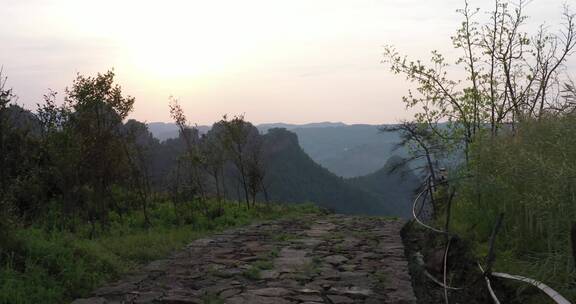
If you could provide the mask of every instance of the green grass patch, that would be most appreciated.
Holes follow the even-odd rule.
[[[283,242],[295,239],[299,236],[297,236],[293,234],[285,233],[281,233],[279,234],[274,234],[272,238],[273,240],[274,241],[279,242]]]
[[[259,267],[252,265],[250,267],[243,272],[243,276],[251,280],[260,280],[261,278],[261,270]]]
[[[376,281],[377,287],[381,289],[385,289],[390,282],[389,283],[390,278],[388,274],[382,271],[378,271],[374,272],[373,276]]]
[[[261,270],[269,270],[273,268],[273,262],[269,260],[259,260],[254,263],[253,266],[256,267]]]
[[[499,214],[504,212],[504,221],[496,242],[496,263],[493,270],[526,276],[544,282],[572,301],[576,301],[576,269],[571,250],[570,229],[576,217],[576,116],[545,118],[538,121],[526,121],[517,126],[516,134],[507,134],[503,129],[501,135],[495,138],[480,136],[472,147],[469,171],[462,174],[475,176],[453,183],[457,191],[452,211],[451,228],[473,244],[473,249],[478,259],[483,260],[488,251],[488,240],[493,226]],[[522,303],[546,303],[530,294],[525,298],[521,298]],[[519,295],[524,291],[525,287],[518,287]]]
[[[279,255],[279,249],[276,247],[275,247],[269,251],[267,255],[269,259],[270,258],[273,259],[278,257]]]
[[[193,240],[228,228],[244,225],[257,221],[300,216],[304,214],[317,212],[316,208],[308,205],[302,206],[293,205],[287,206],[274,204],[260,205],[255,208],[246,209],[243,204],[227,203],[222,204],[224,212],[214,219],[203,215],[211,213],[197,211],[184,214],[170,203],[166,202],[157,204],[150,209],[150,216],[153,226],[145,228],[143,217],[138,211],[121,216],[111,215],[111,221],[108,228],[99,227],[97,237],[92,239],[88,238],[90,228],[87,224],[76,227],[75,232],[55,229],[40,225],[15,229],[10,235],[18,241],[18,250],[4,256],[0,261],[0,304],[57,303],[65,303],[75,298],[87,296],[89,292],[106,283],[117,279],[138,267],[151,261],[162,258],[186,245]]]
[[[202,303],[205,304],[223,304],[225,303],[224,299],[220,298],[218,295],[212,294],[207,294],[202,297]]]

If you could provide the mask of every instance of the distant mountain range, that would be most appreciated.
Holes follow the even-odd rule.
[[[148,129],[152,134],[156,138],[161,141],[166,141],[164,140],[176,138],[179,136],[179,129],[175,123],[155,122],[151,123],[147,123]],[[205,134],[212,127],[203,125],[201,126],[196,126],[201,134]]]
[[[318,163],[337,175],[344,177],[354,177],[361,176],[375,172],[384,166],[389,158],[395,154],[405,155],[404,149],[393,151],[399,141],[399,136],[395,133],[381,132],[378,125],[358,125],[344,125],[328,127],[300,128],[296,128],[291,131],[297,134],[301,145],[308,155]]]
[[[334,127],[342,127],[347,125],[341,122],[320,122],[318,123],[299,124],[277,123],[269,123],[261,124],[256,126],[261,132],[266,133],[269,129],[276,128],[283,128],[289,130],[304,128],[311,128]],[[172,138],[178,138],[178,128],[175,123],[156,122],[152,122],[147,124],[149,130],[153,135],[156,138],[162,141]],[[198,125],[200,126],[196,126],[201,134],[206,132],[212,127],[203,125]]]
[[[419,177],[407,168],[394,173],[389,172],[392,165],[400,161],[406,153],[405,149],[394,149],[399,141],[399,135],[395,133],[380,132],[379,126],[366,124],[348,125],[338,122],[322,122],[301,125],[281,123],[263,124],[256,126],[263,136],[269,196],[271,200],[281,202],[300,202],[309,201],[341,213],[353,213],[360,214],[409,216],[413,193],[420,183]],[[150,131],[155,137],[162,139],[178,137],[178,128],[172,123],[153,123],[148,125]],[[205,133],[211,128],[207,126],[198,126],[200,133]],[[230,193],[232,198],[239,199],[234,193]]]
[[[260,131],[266,133],[269,129],[276,128],[283,128],[289,130],[300,129],[313,128],[336,127],[342,127],[347,125],[341,122],[319,122],[317,123],[298,124],[276,123],[268,123],[257,125],[257,127]]]
[[[266,174],[265,181],[268,197],[272,201],[288,203],[311,202],[339,213],[355,214],[409,216],[414,192],[420,183],[419,177],[407,168],[396,172],[390,172],[390,167],[401,159],[391,151],[398,141],[397,134],[381,133],[375,125],[346,125],[342,123],[323,122],[303,125],[277,123],[257,126],[263,139],[263,151]],[[167,169],[173,168],[176,158],[184,149],[181,139],[177,137],[165,140],[153,151],[158,151],[153,167],[159,177],[168,176]],[[156,123],[149,125],[149,131],[158,134],[179,133],[174,124]],[[227,195],[230,199],[243,200],[242,193],[231,180],[227,187]],[[204,126],[197,127],[202,134],[211,128]],[[345,178],[342,176],[359,176]],[[265,200],[263,194],[260,199]]]
[[[383,167],[392,155],[397,154],[403,156],[407,153],[405,149],[393,150],[399,141],[398,134],[381,132],[378,125],[357,124],[349,125],[339,122],[321,122],[305,124],[270,123],[256,125],[262,134],[273,128],[283,128],[296,134],[301,147],[313,160],[335,174],[344,178],[363,176],[374,172]],[[162,141],[171,138],[178,138],[178,130],[175,124],[169,123],[156,122],[147,124],[152,135]],[[209,130],[210,126],[197,126],[201,134]]]

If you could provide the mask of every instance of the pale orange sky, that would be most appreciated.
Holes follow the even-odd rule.
[[[210,125],[224,114],[243,114],[254,123],[275,122],[300,123],[324,121],[340,121],[348,123],[390,123],[412,116],[405,109],[401,99],[408,87],[403,77],[392,75],[381,61],[382,45],[393,44],[401,51],[415,58],[428,59],[430,50],[437,49],[450,55],[450,36],[461,21],[455,10],[464,4],[459,0],[294,0],[286,1],[264,0],[187,0],[144,1],[140,0],[2,0],[0,12],[0,63],[9,79],[8,83],[19,97],[19,102],[32,110],[49,87],[62,94],[78,72],[88,75],[114,68],[124,92],[137,98],[132,117],[144,121],[169,121],[168,98],[171,94],[179,99],[191,122]],[[535,0],[526,8],[532,24],[558,24],[563,0]],[[493,1],[477,0],[470,3],[486,12],[492,5]]]

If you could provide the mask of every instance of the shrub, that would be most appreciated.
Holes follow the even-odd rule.
[[[461,181],[458,186],[459,194],[453,208],[453,218],[454,228],[478,244],[477,249],[479,255],[485,255],[487,250],[487,241],[494,223],[499,213],[505,213],[504,225],[499,234],[497,241],[498,256],[495,270],[525,275],[542,281],[576,301],[576,292],[573,287],[576,277],[574,261],[570,247],[570,226],[576,218],[576,117],[569,116],[561,118],[547,118],[536,121],[526,121],[518,125],[515,134],[507,133],[494,138],[480,137],[473,146],[470,167],[475,178]]]

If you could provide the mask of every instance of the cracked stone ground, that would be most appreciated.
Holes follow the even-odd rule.
[[[286,220],[256,224],[194,241],[183,250],[164,260],[156,261],[143,268],[140,272],[108,286],[95,290],[92,298],[75,300],[72,304],[141,303],[164,303],[168,304],[185,303],[210,304],[214,303],[293,304],[327,303],[331,304],[352,303],[416,303],[400,233],[404,221],[388,219],[332,215],[328,216],[309,216],[294,220]]]

